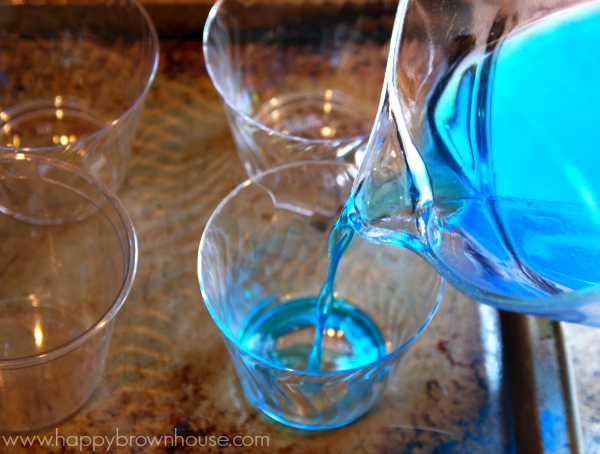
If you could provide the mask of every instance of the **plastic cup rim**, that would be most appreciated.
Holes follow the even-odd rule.
[[[77,176],[99,191],[117,212],[127,235],[127,243],[122,246],[128,247],[129,257],[125,264],[125,275],[120,289],[116,297],[107,310],[98,320],[81,334],[60,346],[36,355],[32,355],[24,357],[7,359],[0,359],[0,370],[22,368],[34,366],[48,362],[63,356],[81,346],[101,331],[107,324],[111,322],[123,304],[131,289],[137,268],[137,238],[133,224],[130,217],[121,201],[103,182],[74,165],[52,158],[31,154],[19,153],[17,154],[0,154],[0,162],[13,162],[23,160],[45,164]]]
[[[80,137],[66,145],[62,144],[42,147],[10,147],[0,144],[0,153],[40,153],[72,147],[83,142],[101,135],[112,127],[122,122],[124,118],[137,108],[144,100],[154,79],[158,69],[159,55],[159,44],[158,35],[154,25],[148,13],[139,0],[126,0],[137,8],[148,28],[149,34],[150,51],[152,60],[151,70],[147,78],[144,83],[144,86],[140,94],[130,106],[115,119],[110,122],[106,125],[90,134]]]
[[[202,250],[206,243],[206,232],[227,203],[236,196],[239,192],[250,184],[254,184],[265,176],[295,167],[307,166],[336,166],[340,167],[358,169],[354,164],[335,161],[302,161],[295,162],[272,168],[262,173],[252,177],[240,184],[234,189],[221,201],[208,220],[201,238],[198,251],[197,272],[201,293],[206,307],[221,333],[241,351],[245,354],[270,367],[290,373],[314,377],[334,376],[351,374],[374,367],[379,364],[394,360],[401,352],[411,346],[429,324],[438,309],[443,293],[445,285],[443,278],[432,267],[432,272],[436,274],[440,282],[437,299],[427,317],[412,336],[399,346],[389,353],[375,361],[350,369],[322,372],[316,372],[287,368],[267,360],[243,347],[239,342],[229,331],[225,329],[213,310],[206,291],[202,277]]]
[[[219,79],[214,72],[211,64],[209,64],[209,47],[208,43],[210,35],[210,29],[221,7],[225,0],[218,0],[212,7],[210,11],[203,30],[203,54],[207,71],[216,89],[226,106],[239,115],[244,118],[245,122],[275,136],[286,139],[308,144],[324,144],[340,142],[350,142],[369,138],[371,132],[352,136],[328,139],[309,139],[302,137],[284,133],[267,127],[248,115],[237,107],[229,98],[219,82]]]

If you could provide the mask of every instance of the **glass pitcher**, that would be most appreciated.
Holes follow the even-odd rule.
[[[600,114],[600,60],[596,57],[600,34],[600,1],[556,0],[401,0],[391,41],[382,99],[365,158],[344,212],[356,230],[369,241],[393,243],[412,249],[428,260],[453,286],[477,300],[502,309],[600,327],[600,150],[598,137]]]

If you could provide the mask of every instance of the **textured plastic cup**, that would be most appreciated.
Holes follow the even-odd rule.
[[[105,183],[113,191],[117,191],[122,184],[145,96],[155,75],[158,63],[158,38],[150,18],[137,0],[22,0],[18,1],[0,0],[0,153],[30,152],[62,160],[84,168]]]
[[[357,167],[342,163],[312,162],[291,164],[268,171],[247,181],[236,189],[219,205],[206,226],[199,246],[198,273],[202,295],[210,313],[220,329],[247,398],[273,419],[291,426],[312,430],[333,428],[350,423],[370,409],[382,395],[400,360],[431,319],[442,295],[443,281],[427,262],[408,250],[391,245],[373,245],[356,236],[340,262],[334,287],[335,297],[348,302],[368,316],[375,323],[385,342],[385,354],[373,362],[349,369],[326,372],[311,372],[286,368],[245,348],[240,338],[248,319],[266,302],[272,307],[307,296],[317,296],[324,282],[328,263],[327,248],[329,232],[350,192]],[[300,347],[302,343],[312,345],[312,336],[299,339],[299,332],[290,332],[291,348]],[[324,336],[339,336],[339,331]]]
[[[360,164],[375,117],[381,94],[391,33],[398,2],[394,0],[373,3],[365,0],[323,3],[306,1],[248,2],[240,0],[219,0],[210,12],[204,31],[204,55],[208,72],[223,101],[239,156],[249,177],[268,169],[293,162],[316,160],[339,161]]]
[[[115,316],[129,293],[134,278],[137,260],[136,236],[130,219],[121,202],[98,180],[74,166],[44,157],[21,154],[0,155],[0,433],[35,431],[52,426],[71,415],[84,405],[100,380]],[[73,202],[76,212],[66,212],[60,220],[54,208],[45,203],[54,200],[64,209],[66,200]]]

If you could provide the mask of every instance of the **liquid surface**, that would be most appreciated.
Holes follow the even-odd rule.
[[[55,302],[47,300],[43,301],[37,300],[33,301],[27,298],[0,302],[0,360],[15,359],[40,354],[61,346],[74,339],[85,331],[85,324]]]
[[[249,316],[244,327],[240,331],[238,338],[244,348],[267,360],[284,367],[299,370],[307,370],[309,357],[313,348],[315,335],[317,296],[292,300],[278,305],[265,303]],[[345,301],[332,299],[322,331],[321,355],[319,371],[328,371],[345,370],[365,365],[377,360],[386,354],[384,339],[375,324],[361,311]]]
[[[600,60],[596,57],[600,34],[600,6],[597,2],[555,14],[513,33],[490,49],[476,51],[466,57],[439,84],[427,100],[424,129],[415,140],[423,158],[433,189],[433,203],[423,217],[426,227],[426,251],[437,261],[445,275],[464,285],[463,290],[479,299],[481,290],[516,297],[537,297],[583,289],[600,283],[600,156],[598,148],[600,89]],[[378,204],[397,204],[392,194],[360,194],[361,188],[353,196]],[[404,244],[397,236],[391,241]]]

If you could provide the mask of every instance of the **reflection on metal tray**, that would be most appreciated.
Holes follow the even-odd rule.
[[[574,387],[572,365],[568,349],[565,341],[563,324],[545,319],[509,313],[501,313],[500,317],[505,347],[504,360],[510,391],[518,452],[529,453],[583,453],[583,443]]]

